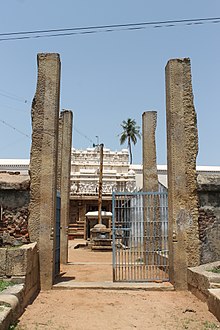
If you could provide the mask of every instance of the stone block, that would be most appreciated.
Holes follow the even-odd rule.
[[[24,297],[24,290],[23,285],[15,285],[9,287],[1,294],[0,295],[0,300],[8,306],[11,306],[9,307],[4,307],[4,309],[0,314],[0,330],[4,330],[9,329],[10,325],[16,322],[22,313],[25,306],[23,305]]]
[[[39,279],[39,267],[37,266],[38,267],[34,267],[32,273],[31,273],[33,285],[38,285],[38,287],[40,282]]]
[[[26,276],[25,281],[25,291],[28,292],[34,285],[32,275],[32,273],[28,273]]]
[[[208,307],[211,313],[215,315],[218,320],[220,321],[220,289],[209,289]]]
[[[13,314],[13,309],[11,307],[7,307],[5,306],[3,310],[0,314],[0,330],[5,330],[9,328],[10,324],[14,321]]]
[[[188,282],[188,287],[191,292],[199,299],[207,303],[208,303],[209,298],[210,294],[210,289],[214,289],[215,287],[215,290],[220,289],[220,274],[209,271],[216,267],[220,266],[220,262],[213,262],[215,263],[204,264],[206,265],[201,265],[197,267],[190,268],[189,267],[187,276]],[[210,304],[214,305],[214,298],[210,298],[211,303]]]
[[[26,276],[25,283],[25,290],[29,291],[30,290],[34,287],[37,286],[39,287],[39,273],[38,269],[34,268],[32,272],[27,274]]]
[[[24,284],[25,282],[25,276],[11,276],[10,280],[14,283],[19,284]]]
[[[27,273],[31,272],[34,266],[34,263],[36,259],[37,251],[37,243],[35,242],[36,243],[31,243],[27,245],[24,245],[20,248],[25,251],[24,252],[26,257],[26,262],[27,266],[26,273]]]
[[[0,296],[0,302],[9,304],[14,310],[18,305],[19,301],[17,297],[14,295],[2,293]]]
[[[7,257],[6,272],[6,276],[13,276],[11,275],[18,276],[22,276],[26,275],[27,269],[27,255],[25,250],[24,249],[16,248],[15,249],[11,248],[7,250]]]
[[[36,243],[31,243],[15,248],[10,248],[6,249],[6,276],[20,277],[25,276],[32,271],[34,267],[34,262],[35,264],[35,268],[38,264],[37,260],[38,256],[37,245]]]
[[[0,276],[5,276],[6,274],[6,257],[7,249],[5,248],[0,248]]]
[[[23,301],[23,305],[24,307],[31,303],[36,297],[40,290],[39,291],[39,286],[36,285],[34,286],[28,291],[26,289],[25,294]]]
[[[202,272],[198,269],[200,267],[197,267],[193,268],[189,268],[188,271],[187,275],[188,285],[190,286],[190,290],[193,291],[194,288],[194,294],[197,290],[198,291],[196,295],[197,297],[200,291],[201,294],[201,297],[199,297],[200,299],[204,301],[205,300],[208,298],[208,290],[210,287],[210,283],[208,277]],[[202,295],[203,297],[203,299],[201,299]]]

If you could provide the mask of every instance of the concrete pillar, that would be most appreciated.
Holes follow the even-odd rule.
[[[57,155],[58,133],[59,104],[60,88],[60,59],[58,54],[53,53],[49,54],[38,54],[38,76],[36,92],[32,104],[32,141],[30,162],[31,194],[30,205],[29,228],[30,238],[32,242],[37,241],[39,251],[40,275],[41,289],[46,290],[52,287],[54,276],[54,263],[55,239],[54,234],[56,211],[57,170]]]
[[[198,151],[198,138],[196,114],[193,103],[193,98],[191,78],[191,70],[190,61],[187,57],[183,59],[173,59],[168,62],[166,68],[166,104],[167,126],[167,153],[168,175],[168,205],[169,227],[169,255],[170,277],[171,281],[177,290],[182,290],[187,289],[187,267],[195,266],[199,265],[200,259],[200,247],[198,233],[198,203],[196,173],[196,159]]]
[[[72,135],[72,125],[73,115],[71,111],[67,110],[62,110],[59,121],[59,143],[60,149],[58,152],[58,164],[58,183],[60,192],[61,200],[60,225],[61,228],[60,233],[60,262],[64,264],[68,263],[68,230],[70,211],[70,184],[71,162],[71,157]]]
[[[157,111],[147,111],[142,114],[142,139],[143,161],[143,192],[158,192],[158,177],[157,172],[156,149],[155,134],[157,122]],[[161,224],[159,221],[160,217],[159,204],[160,206],[159,197],[160,196],[148,195],[144,197],[144,244],[146,255],[145,262],[149,265],[153,265],[157,263],[158,256],[156,252],[160,248],[161,244]]]

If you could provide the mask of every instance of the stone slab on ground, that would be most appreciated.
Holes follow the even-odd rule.
[[[136,290],[155,291],[172,291],[174,290],[173,285],[172,286],[169,282],[159,283],[153,283],[155,282],[149,283],[136,283],[114,282],[77,282],[71,281],[65,282],[67,281],[63,282],[60,282],[54,285],[53,284],[53,289],[59,290],[64,289],[62,290],[68,289],[66,290],[83,289],[96,289],[117,290]]]

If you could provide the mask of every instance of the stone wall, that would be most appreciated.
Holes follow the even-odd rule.
[[[0,246],[9,245],[18,245],[29,242],[28,227],[28,214],[29,216],[28,208],[30,196],[29,191],[29,187],[30,183],[28,175],[19,175],[19,172],[13,173],[8,173],[0,173]]]
[[[30,182],[29,177],[26,175],[20,175],[19,172],[11,173],[4,172],[0,172],[0,205],[4,208],[15,208],[19,207],[28,206],[30,197],[29,198]]]
[[[29,190],[24,191],[18,190],[1,190],[0,188],[0,205],[5,209],[9,208],[12,209],[25,206],[28,206],[30,198]]]
[[[27,207],[21,207],[19,208],[15,208],[11,209],[7,208],[1,210],[0,233],[0,246],[16,246],[21,245],[27,243],[29,243],[28,222],[28,218],[29,212]]]
[[[220,260],[220,176],[216,175],[207,175],[205,176],[200,174],[198,177],[198,185],[199,207],[199,236],[201,243],[201,264],[204,264]]]

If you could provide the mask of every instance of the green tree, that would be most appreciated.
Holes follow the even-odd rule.
[[[133,143],[135,145],[137,142],[137,138],[141,138],[140,129],[141,128],[137,125],[135,120],[130,118],[128,118],[126,122],[124,119],[121,125],[121,126],[123,129],[122,133],[119,134],[120,138],[120,144],[124,144],[127,140],[129,152],[130,158],[130,164],[132,164],[132,152],[131,143]]]

